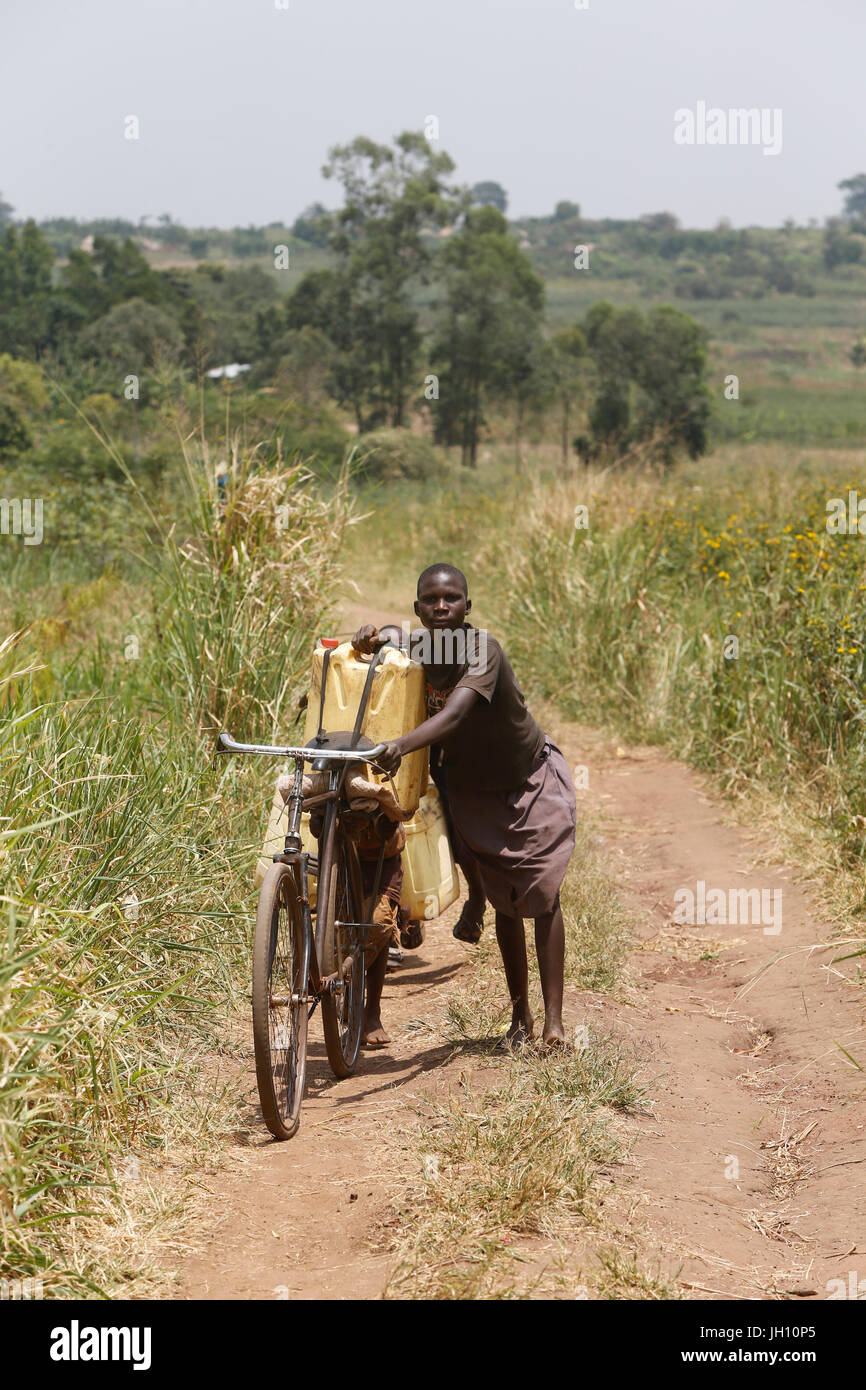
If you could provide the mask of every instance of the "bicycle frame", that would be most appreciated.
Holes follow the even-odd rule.
[[[302,1002],[312,1002],[311,1015],[324,990],[336,991],[340,984],[335,974],[323,977],[320,973],[317,943],[313,936],[308,878],[311,861],[318,872],[322,856],[312,856],[303,850],[300,832],[301,817],[304,810],[339,802],[349,764],[363,762],[376,766],[376,758],[383,752],[386,745],[381,743],[368,749],[330,749],[319,747],[238,743],[224,731],[218,738],[218,752],[271,756],[293,759],[295,764],[292,788],[288,797],[289,817],[284,851],[273,856],[274,863],[280,862],[295,868],[299,897],[304,914],[306,931],[311,945],[309,980],[312,992]],[[305,762],[325,762],[337,765],[329,768],[329,786],[327,791],[303,800],[303,775]],[[380,852],[371,899],[371,909],[376,900],[384,857]],[[368,923],[339,923],[335,926],[367,927]],[[352,960],[348,957],[344,967]]]

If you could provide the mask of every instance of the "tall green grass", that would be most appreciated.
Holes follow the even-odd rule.
[[[514,658],[565,711],[579,718],[599,718],[636,737],[668,742],[736,790],[755,783],[783,793],[791,782],[810,787],[815,809],[848,862],[863,861],[864,765],[864,563],[860,536],[827,533],[827,499],[845,496],[858,480],[847,458],[834,467],[765,457],[760,471],[734,464],[698,482],[695,469],[647,488],[646,479],[607,479],[589,499],[590,529],[573,528],[575,485],[537,495],[525,516],[537,543],[515,551],[508,573],[505,621]],[[538,642],[542,631],[556,640]]]
[[[190,461],[172,507],[148,517],[139,543],[147,585],[102,581],[87,574],[54,595],[54,611],[7,639],[0,650],[0,993],[0,1230],[3,1278],[41,1278],[46,1296],[140,1294],[157,1287],[148,1238],[174,1202],[170,1163],[190,1149],[211,1153],[234,1122],[233,1100],[213,1078],[213,1058],[232,1049],[232,1013],[247,988],[253,852],[266,802],[264,769],[213,761],[213,731],[230,720],[241,735],[259,736],[290,720],[318,622],[333,596],[347,511],[344,494],[322,499],[299,467],[258,470],[237,456],[222,492],[206,462]]]

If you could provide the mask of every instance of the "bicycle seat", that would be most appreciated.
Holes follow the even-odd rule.
[[[317,735],[305,746],[311,748],[321,748],[323,752],[330,748],[336,751],[347,751],[355,747],[360,754],[371,749],[376,746],[370,739],[363,735],[359,737],[353,746],[353,731],[337,731],[333,732],[323,731],[322,735]],[[331,765],[325,756],[313,761],[312,770],[317,772],[328,771]],[[358,762],[363,761],[363,757],[359,756]]]

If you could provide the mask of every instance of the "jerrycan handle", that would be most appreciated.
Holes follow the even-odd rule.
[[[324,735],[323,722],[327,674],[332,650],[336,643],[326,639],[321,639],[324,650],[320,695],[320,702],[317,733],[313,742],[317,745],[321,745]]]
[[[373,656],[369,665],[350,743],[350,748],[355,748],[360,737],[363,720],[366,710],[367,703],[375,672],[388,647],[382,646]],[[323,670],[323,692],[324,690],[324,668]]]

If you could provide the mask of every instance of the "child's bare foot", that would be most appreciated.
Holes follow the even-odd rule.
[[[534,1020],[528,1009],[523,1010],[513,1009],[512,1022],[503,1040],[503,1044],[506,1049],[514,1049],[531,1042],[534,1036]]]
[[[542,1036],[542,1042],[546,1051],[567,1051],[569,1048],[561,1018],[546,1018]]]
[[[378,1015],[371,1019],[365,1018],[362,1033],[362,1046],[372,1048],[383,1047],[390,1043],[391,1039],[387,1034]]]
[[[477,895],[470,890],[452,934],[456,939],[468,944],[477,944],[480,939],[483,929],[486,900],[483,895]]]

